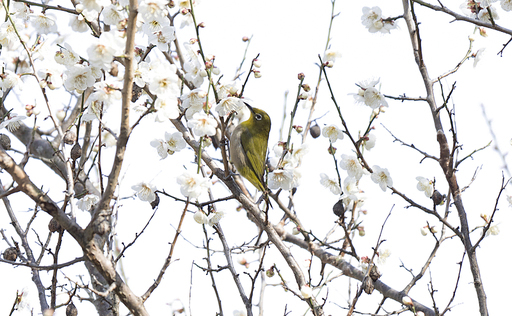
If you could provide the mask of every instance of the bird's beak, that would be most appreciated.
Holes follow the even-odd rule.
[[[244,103],[253,114],[254,114],[254,110],[253,107],[248,104],[249,103],[244,102]]]

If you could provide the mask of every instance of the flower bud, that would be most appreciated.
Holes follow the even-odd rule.
[[[303,84],[302,87],[305,92],[309,92],[311,89],[311,87],[307,84]]]
[[[201,77],[207,77],[208,75],[207,71],[205,69],[201,69],[199,74],[200,74]]]
[[[261,61],[257,59],[254,59],[253,62],[253,66],[257,68],[260,68],[262,65]]]
[[[294,125],[292,126],[294,130],[295,129],[298,134],[299,132],[299,134],[303,132],[303,128],[302,126]]]
[[[62,120],[63,122],[66,116],[66,112],[63,110],[59,110],[58,112],[57,110],[56,117],[57,119],[62,122]]]
[[[303,92],[303,93],[300,94],[299,97],[300,100],[307,100],[309,96],[308,94]]]
[[[249,41],[249,37],[245,36],[242,38],[243,43],[244,42],[245,42]]]
[[[317,138],[321,135],[321,130],[318,124],[316,124],[310,128],[310,133],[312,137],[316,139]]]
[[[305,78],[305,74],[303,73],[299,73],[298,75],[298,79],[301,80],[303,80]]]
[[[298,235],[300,232],[300,228],[298,227],[293,227],[292,232],[293,235]]]
[[[46,80],[42,80],[40,81],[39,82],[40,88],[42,88],[42,89],[46,88],[47,84],[47,81]]]
[[[484,27],[480,27],[479,30],[480,35],[483,37],[488,37],[488,35],[485,28]]]
[[[212,68],[213,67],[213,63],[210,61],[206,61],[205,64],[205,68],[208,69]]]
[[[328,61],[324,63],[324,66],[328,68],[332,68],[334,66],[334,62],[332,61]]]
[[[335,155],[337,149],[331,145],[330,145],[328,149],[328,153],[331,155]]]
[[[270,278],[274,276],[275,274],[274,267],[273,265],[270,269],[266,270],[266,276]]]
[[[301,293],[303,297],[307,299],[311,298],[312,294],[312,290],[310,286],[309,285],[305,285],[301,287]]]
[[[360,237],[361,235],[361,237],[365,236],[365,233],[364,226],[358,226],[357,229]]]
[[[189,13],[191,11],[187,8],[182,8],[180,12],[182,15],[185,15]]]
[[[203,28],[205,28],[205,24],[206,23],[202,22],[198,24],[198,27]]]
[[[262,76],[260,71],[256,70],[253,70],[254,76],[256,78],[261,78],[261,76]]]
[[[422,236],[426,236],[427,234],[427,232],[426,227],[421,227],[420,231]]]
[[[402,298],[402,302],[403,304],[408,306],[412,306],[414,305],[412,300],[409,296],[405,296],[403,297]]]
[[[220,70],[219,68],[214,66],[212,70],[212,72],[214,75],[218,75],[220,74]]]

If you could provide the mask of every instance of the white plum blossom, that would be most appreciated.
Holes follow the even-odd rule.
[[[76,64],[68,68],[64,73],[66,78],[64,82],[64,86],[65,86],[67,90],[72,91],[77,90],[78,94],[85,90],[89,87],[93,86],[95,82],[95,79],[92,73],[91,67],[80,64]]]
[[[319,174],[321,178],[320,182],[324,187],[328,188],[331,192],[332,193],[336,195],[340,195],[341,193],[341,189],[338,182],[335,179],[331,178],[324,173]]]
[[[214,117],[203,112],[200,112],[193,115],[192,119],[188,121],[188,127],[192,128],[193,133],[197,136],[201,137],[206,135],[211,136],[215,135],[216,131],[216,128],[218,124]]]
[[[195,87],[200,87],[203,82],[204,78],[201,74],[201,71],[204,70],[204,66],[202,65],[196,52],[189,43],[183,43],[188,56],[188,60],[184,63],[183,68],[185,72],[185,79],[191,82]]]
[[[150,72],[150,64],[146,62],[141,62],[137,64],[137,68],[134,71],[134,82],[138,87],[143,88],[146,84],[146,82],[150,80],[151,77]]]
[[[3,73],[0,74],[0,96],[1,96],[10,89],[14,88],[15,87],[19,87],[21,82],[20,78],[17,74],[10,70],[6,70],[4,69]]]
[[[238,95],[238,94],[241,89],[240,83],[236,81],[232,81],[232,82],[227,83],[216,87],[218,96],[221,100],[222,99],[232,96]]]
[[[14,20],[15,28],[10,21],[6,21],[1,24],[0,25],[0,44],[3,46],[10,46],[14,44],[19,42],[19,39],[16,33],[16,29],[20,30],[24,28],[22,22],[18,20]]]
[[[91,21],[97,18],[99,13],[101,12],[102,8],[111,4],[109,0],[81,0],[79,4],[78,6],[77,4],[77,11],[81,11],[81,12],[88,21]]]
[[[309,285],[305,285],[301,287],[301,294],[305,299],[309,299],[313,295],[311,287]]]
[[[197,198],[211,186],[211,183],[209,179],[205,178],[198,174],[194,174],[186,171],[177,178],[177,182],[180,186],[180,190],[183,195],[190,198],[195,199]]]
[[[225,213],[222,211],[219,211],[215,212],[211,212],[209,216],[208,217],[208,224],[211,226],[213,226],[219,223],[222,218],[224,217]]]
[[[44,34],[55,33],[57,30],[57,25],[54,17],[51,17],[46,15],[42,13],[32,16],[32,24],[39,34]]]
[[[164,122],[170,119],[176,119],[180,113],[178,107],[178,103],[176,97],[166,98],[160,98],[160,97],[156,99],[154,107],[157,110],[155,118],[155,121],[160,122]]]
[[[186,143],[181,133],[177,132],[173,133],[165,132],[165,140],[158,139],[151,141],[150,145],[156,148],[158,153],[162,159],[166,158],[169,155],[171,155],[185,148],[186,147]]]
[[[158,17],[166,16],[167,12],[166,7],[169,2],[168,0],[143,0],[140,4],[139,9],[139,13],[144,21],[149,21]]]
[[[390,176],[388,169],[380,167],[376,165],[372,167],[373,171],[372,175],[371,173],[371,178],[373,182],[377,183],[383,191],[386,191],[387,187],[391,187],[393,186],[393,182]]]
[[[77,206],[80,210],[85,211],[89,211],[93,205],[94,206],[99,200],[99,198],[97,195],[93,194],[88,194],[78,200],[77,201]]]
[[[123,39],[113,32],[105,32],[101,34],[99,38],[95,39],[91,45],[87,50],[88,55],[91,66],[102,68],[107,70],[111,68],[111,64],[115,56],[120,56],[124,54],[124,48],[125,44]]]
[[[483,48],[478,49],[476,53],[473,54],[474,58],[473,68],[474,67],[476,67],[478,63],[479,63],[483,56],[485,51],[485,47],[481,47]]]
[[[478,13],[478,19],[485,22],[492,23],[493,20],[494,21],[498,20],[499,18],[498,14],[495,8],[495,7],[489,5],[489,6],[485,8],[480,10]],[[491,15],[492,16],[492,22],[491,20]],[[490,10],[490,14],[489,12]]]
[[[30,14],[34,12],[31,9],[26,3],[13,1],[15,2],[10,3],[10,8],[15,12],[15,16],[17,19],[24,20],[28,20],[30,16]]]
[[[198,107],[202,108],[204,103],[206,99],[207,92],[203,90],[199,89],[195,89],[191,91],[182,95],[181,98],[182,102],[182,106],[185,108],[194,107]]]
[[[425,177],[419,176],[415,178],[418,180],[417,189],[424,192],[425,196],[429,198],[432,197],[433,191],[433,182]]]
[[[170,20],[166,17],[168,16],[159,16],[161,15],[153,17],[151,20],[145,21],[145,22],[142,26],[142,30],[145,34],[149,36],[155,32],[159,32],[160,31],[166,26],[170,26]]]
[[[295,167],[297,167],[301,165],[303,157],[309,152],[309,145],[308,143],[304,143],[298,146],[294,146],[293,149],[292,157],[295,162]]]
[[[237,112],[241,110],[241,109],[244,105],[241,99],[240,99],[236,97],[228,97],[221,100],[220,100],[215,109],[220,116],[225,117],[234,111]]]
[[[203,211],[199,210],[195,212],[193,217],[195,221],[199,224],[203,225],[208,223],[208,217]]]
[[[486,236],[494,235],[495,236],[499,234],[500,233],[500,229],[499,229],[498,225],[493,225],[491,226],[490,226],[486,233]]]
[[[341,57],[341,53],[339,51],[331,49],[327,49],[324,53],[323,59],[323,62],[327,62],[329,61],[334,62],[336,59]]]
[[[375,6],[371,8],[367,7],[362,7],[363,14],[361,18],[363,25],[368,28],[369,32],[372,33],[380,32],[383,33],[390,33],[390,30],[396,28],[394,21],[386,21],[382,16],[382,12],[380,8]]]
[[[500,3],[501,7],[503,10],[508,12],[512,10],[512,0],[501,0]]]
[[[144,181],[132,186],[132,189],[137,192],[136,193],[137,197],[142,201],[153,202],[156,198],[156,193],[155,195],[156,187],[152,184]]]
[[[103,22],[108,25],[116,25],[124,19],[126,18],[124,13],[121,7],[117,5],[111,4],[110,4],[103,9],[101,13],[103,17]]]
[[[352,155],[342,154],[341,159],[339,164],[342,169],[347,171],[347,172],[350,177],[354,177],[357,181],[358,180],[363,176],[364,172],[362,166],[357,157]]]
[[[338,139],[342,140],[344,138],[344,134],[342,130],[340,129],[335,125],[331,125],[324,127],[322,130],[322,135],[327,138],[328,138],[331,143],[335,143]]]
[[[42,68],[38,70],[38,75],[41,79],[41,81],[45,83],[51,90],[60,88],[63,84],[62,71],[58,68],[54,66],[50,66],[46,68]]]
[[[76,64],[80,59],[79,55],[74,52],[74,51],[68,43],[64,43],[64,47],[59,50],[61,51],[57,51],[54,57],[55,61],[59,64],[61,64],[67,66],[72,66]]]
[[[342,192],[343,190],[343,195],[344,199],[348,199],[355,202],[361,199],[361,193],[358,187],[357,186],[357,180],[353,177],[348,176],[350,177],[345,178],[343,185]]]
[[[69,24],[73,32],[83,33],[88,31],[89,27],[83,15],[79,14],[80,15],[70,15],[70,19]]]
[[[99,81],[101,82],[97,82],[93,85],[95,90],[91,95],[89,99],[91,101],[96,101],[103,102],[106,106],[110,105],[114,103],[118,100],[121,100],[122,96],[120,89],[104,81]]]
[[[374,87],[370,87],[365,90],[363,95],[365,104],[372,108],[372,109],[376,109],[380,107],[380,106],[384,106],[387,107],[388,105],[386,100],[382,93]]]
[[[294,186],[294,173],[293,169],[276,169],[268,174],[268,187],[272,190],[280,188],[284,190],[291,190]]]
[[[376,135],[374,134],[371,134],[367,135],[368,139],[365,139],[363,142],[364,147],[366,150],[370,150],[375,146],[376,140]]]
[[[168,65],[158,62],[154,63],[152,62],[150,66],[150,70],[149,74],[150,78],[148,81],[149,87],[150,92],[162,98],[178,97],[179,93],[179,79],[176,73],[177,69],[175,65]],[[154,68],[156,67],[160,66],[160,68]]]
[[[175,28],[172,26],[165,26],[160,30],[149,34],[148,39],[149,44],[157,45],[155,46],[162,51],[166,52],[169,50],[169,46],[171,42],[175,40]]]
[[[7,117],[5,117],[3,121],[0,124],[0,129],[6,128],[11,132],[13,132],[17,130],[21,125],[21,121],[27,118],[25,117],[27,116],[19,115],[15,114],[17,113],[10,112]]]

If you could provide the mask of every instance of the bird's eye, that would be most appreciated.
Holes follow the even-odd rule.
[[[262,119],[262,115],[260,114],[256,114],[255,116],[256,120],[261,120]]]

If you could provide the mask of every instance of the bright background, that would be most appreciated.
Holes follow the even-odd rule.
[[[260,54],[262,79],[250,78],[244,94],[254,105],[268,112],[273,120],[269,148],[278,141],[287,91],[285,131],[297,91],[297,74],[302,71],[306,76],[305,82],[314,87],[318,78],[318,54],[323,55],[331,9],[330,1],[204,1],[196,7],[197,19],[207,25],[200,33],[205,52],[216,56],[215,64],[220,68],[226,81],[233,77],[245,50],[244,36],[252,37],[244,67],[246,71],[252,58]],[[511,52],[507,47],[502,58],[496,54],[509,37],[487,29],[488,39],[475,34],[474,51],[486,46],[485,58],[474,68],[472,59],[463,64],[457,73],[441,81],[446,93],[454,81],[457,87],[448,106],[455,109],[458,139],[462,147],[459,159],[492,141],[488,125],[482,114],[482,104],[499,141],[459,166],[458,179],[461,187],[472,184],[462,193],[471,228],[483,224],[479,214],[491,214],[501,183],[503,164],[493,146],[498,145],[505,154],[510,150],[512,108],[509,99]],[[356,82],[380,77],[381,91],[387,95],[425,96],[423,83],[414,60],[406,25],[403,19],[397,21],[399,28],[388,34],[370,34],[361,23],[362,7],[380,5],[385,17],[403,14],[401,2],[360,1],[356,2],[340,1],[336,6],[330,46],[343,55],[327,73],[338,103],[353,135],[366,128],[371,109],[355,103],[350,93],[357,93]],[[430,207],[432,202],[416,189],[417,175],[437,180],[437,189],[446,194],[447,188],[440,167],[435,161],[422,159],[420,154],[395,142],[383,126],[399,138],[435,156],[439,155],[432,119],[426,103],[388,100],[389,107],[374,123],[377,145],[364,155],[370,165],[378,165],[390,171],[395,188],[422,205]],[[382,281],[398,291],[410,281],[411,275],[400,264],[417,274],[433,248],[434,238],[421,236],[420,229],[428,223],[442,228],[436,220],[407,205],[402,199],[383,191],[366,176],[360,183],[368,198],[363,208],[369,213],[362,217],[367,236],[354,239],[359,256],[371,255],[386,216],[393,210],[384,228],[381,250],[389,249],[391,256],[381,267]],[[120,191],[122,198],[118,212],[117,233],[120,242],[129,243],[153,214],[148,204],[132,198],[131,186],[143,180],[152,180],[160,188],[181,198],[175,178],[182,173],[184,167],[193,168],[193,152],[188,149],[162,161],[148,142],[173,128],[169,124],[156,124],[148,117],[135,131],[129,144]],[[151,315],[170,314],[178,299],[196,315],[213,315],[218,310],[209,275],[192,266],[192,261],[205,268],[204,233],[188,213],[174,257],[163,282],[145,304]],[[148,229],[125,254],[120,271],[136,294],[141,295],[151,285],[167,255],[184,204],[161,196],[160,206]],[[314,140],[309,136],[310,153],[304,158],[302,183],[294,199],[295,210],[303,223],[318,236],[323,237],[335,224],[332,207],[338,198],[320,185],[320,172],[336,177],[332,157],[327,154],[328,140],[322,137]],[[431,79],[454,68],[466,53],[474,26],[416,6],[421,32],[424,55]],[[511,258],[508,248],[512,220],[508,203],[503,195],[495,220],[502,232],[483,241],[477,253],[490,314],[498,314],[508,307],[503,286],[512,280],[504,268]],[[428,272],[409,295],[427,306],[432,304],[426,285],[432,279],[437,303],[443,310],[452,294],[463,249],[460,240],[453,238],[442,245]],[[238,246],[250,240],[258,231],[243,213],[235,211],[237,202],[221,202],[217,208],[227,213],[221,224],[230,246]],[[265,280],[271,285],[265,291],[265,315],[284,315],[285,303],[292,316],[304,314],[307,305],[281,289],[278,277]],[[4,280],[0,295],[5,303],[0,308],[0,314],[7,315],[17,288],[32,287],[28,269],[1,264],[0,270]],[[347,307],[358,283],[340,276],[330,285],[325,314],[339,315],[347,312],[336,305]],[[454,315],[477,315],[478,305],[466,259],[453,310]],[[229,272],[225,270],[215,275],[226,316],[244,308]],[[315,114],[321,127],[328,124],[342,125],[323,81]],[[273,249],[266,254],[265,269],[276,263],[291,287],[296,290],[296,285],[280,255]],[[48,184],[37,161],[32,160],[26,168],[56,196],[61,196],[62,182]],[[251,263],[248,269],[235,264],[248,293],[250,281],[244,272],[253,273],[258,265],[256,253],[234,254],[234,260],[244,257]],[[382,297],[376,291],[370,296],[363,294],[356,306],[362,312],[374,312]],[[81,255],[71,238],[66,238],[60,260],[70,260]],[[341,154],[353,152],[347,138],[335,144],[338,162]],[[290,246],[298,262],[307,270],[308,252]],[[293,124],[305,126],[309,111],[300,107]],[[182,43],[196,36],[189,30],[177,28],[177,35]],[[78,52],[88,35],[67,38]],[[222,250],[212,228],[207,227],[212,249]],[[229,194],[218,181],[213,187],[217,199]],[[8,236],[15,235],[3,211],[0,218]],[[77,304],[80,314],[95,314],[89,303]],[[319,281],[319,260],[313,259],[313,283]],[[214,267],[226,264],[222,253],[214,253]],[[40,213],[35,224],[44,228],[50,217]],[[77,268],[62,269],[64,274],[76,281]],[[501,18],[498,23],[506,27],[508,15],[498,7]],[[280,210],[272,210],[271,219],[277,222],[281,216]],[[78,221],[83,225],[88,222],[88,215],[82,213]],[[450,136],[449,124],[444,113],[444,131]],[[387,310],[400,308],[398,304],[387,302]],[[448,5],[456,12],[460,3],[451,1]],[[451,223],[458,227],[456,214],[451,214]],[[51,274],[40,273],[48,285]],[[340,273],[327,267],[331,277]],[[472,234],[473,241],[481,235],[478,230]],[[54,315],[64,315],[66,310],[60,309]],[[354,286],[350,295],[347,286],[349,282]],[[326,295],[325,288],[317,299]],[[210,155],[221,156],[210,149]],[[107,158],[103,166],[111,165]]]

